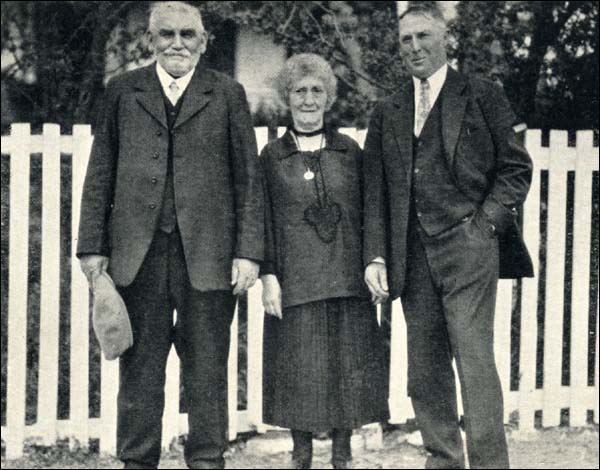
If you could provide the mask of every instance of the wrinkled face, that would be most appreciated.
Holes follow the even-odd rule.
[[[324,114],[327,102],[327,93],[323,81],[316,77],[308,76],[296,81],[295,81],[289,91],[289,104],[295,127],[304,130],[313,130],[322,127]]]
[[[200,57],[206,51],[207,36],[198,23],[197,18],[179,11],[170,11],[160,14],[149,33],[149,41],[154,49],[157,60],[162,67],[172,76],[179,77],[184,75],[195,67]]]
[[[411,75],[421,79],[426,79],[439,69],[443,65],[447,62],[445,28],[441,23],[432,17],[420,14],[409,14],[400,20],[400,53],[406,67]]]

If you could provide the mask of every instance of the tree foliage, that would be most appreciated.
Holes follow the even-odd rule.
[[[115,43],[123,51],[130,40],[124,23],[131,9],[140,8],[139,2],[107,1],[80,2],[74,1],[38,1],[34,2],[2,2],[2,52],[11,52],[15,62],[2,73],[2,80],[21,108],[29,110],[25,118],[34,123],[47,122],[57,122],[67,126],[75,122],[89,122],[89,118],[102,93],[107,53],[107,45],[113,31],[119,27],[122,36]]]
[[[483,74],[501,81],[516,112],[532,127],[568,129],[598,128],[598,3],[588,1],[547,1],[543,2],[527,1],[473,1],[458,3],[457,16],[451,27],[455,40],[453,54],[460,68],[466,72]]]
[[[471,1],[458,3],[451,27],[450,55],[462,71],[490,76],[502,82],[515,110],[531,127],[574,128],[598,128],[598,2]],[[144,22],[131,20],[144,18],[149,2],[118,1],[58,2],[2,2],[2,50],[12,52],[17,61],[2,73],[3,84],[20,109],[27,109],[29,113],[18,118],[35,123],[58,122],[65,126],[78,122],[91,122],[107,76],[148,60],[150,54],[143,38]],[[229,1],[192,2],[200,7],[207,29],[214,32],[220,28],[244,27],[269,36],[290,53],[315,51],[329,60],[339,79],[338,100],[332,112],[332,120],[338,124],[364,126],[375,100],[394,92],[406,77],[398,52],[397,2],[341,1]],[[212,55],[218,56],[217,43],[213,41]]]

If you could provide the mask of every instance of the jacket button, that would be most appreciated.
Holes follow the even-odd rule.
[[[152,181],[153,184],[156,184],[158,180],[157,179],[156,177],[152,177],[151,181]]]
[[[421,212],[417,212],[417,215],[419,218],[422,217],[422,213]]]
[[[156,204],[152,203],[150,205],[149,203],[149,207],[150,209],[154,209],[156,208]]]
[[[415,168],[414,170],[414,174],[418,174],[420,170],[419,168]]]
[[[160,155],[158,154],[160,153],[156,152],[153,154],[153,158],[156,159],[158,159]]]
[[[155,134],[157,135],[155,136],[162,136],[162,132],[161,130],[157,130]]]

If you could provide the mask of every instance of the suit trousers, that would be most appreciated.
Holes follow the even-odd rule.
[[[166,362],[173,342],[181,361],[184,395],[188,408],[189,431],[184,453],[186,462],[190,468],[224,468],[223,454],[227,445],[226,435],[228,422],[227,393],[227,364],[230,335],[230,325],[234,314],[235,298],[230,291],[215,291],[203,292],[193,289],[190,283],[179,231],[168,234],[158,230],[133,284],[118,288],[129,310],[135,344],[120,358],[120,385],[118,397],[117,456],[131,468],[157,468],[160,457]],[[177,322],[173,323],[173,310],[177,309]]]
[[[465,218],[461,223],[438,235],[429,238],[420,226],[417,218],[411,215],[409,223],[406,289],[401,296],[407,327],[408,349],[408,390],[429,457],[425,468],[464,468],[465,461],[457,411],[456,388],[451,360],[455,359],[461,387],[468,456],[470,468],[509,468],[508,455],[503,423],[503,397],[494,359],[493,338],[494,315],[499,265],[498,242],[490,228],[484,226],[474,217]]]

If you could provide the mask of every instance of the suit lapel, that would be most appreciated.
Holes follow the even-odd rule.
[[[213,89],[212,77],[203,66],[198,66],[185,92],[182,106],[177,118],[174,128],[179,127],[208,105],[211,97],[210,95]]]
[[[414,87],[411,79],[409,82],[396,96],[394,102],[399,111],[393,119],[394,125],[394,132],[399,149],[400,157],[404,162],[404,166],[408,177],[412,171],[413,155],[413,138],[414,116]]]
[[[146,68],[141,80],[135,84],[135,88],[139,91],[136,94],[136,99],[140,105],[160,123],[165,128],[169,127],[167,125],[164,101],[161,89],[161,85],[155,70],[156,65],[152,64]]]
[[[456,146],[465,113],[467,102],[467,97],[462,93],[466,86],[466,81],[459,73],[448,67],[447,77],[444,85],[441,91],[442,105],[442,132],[445,155],[448,160],[449,167],[453,169],[453,164]]]

